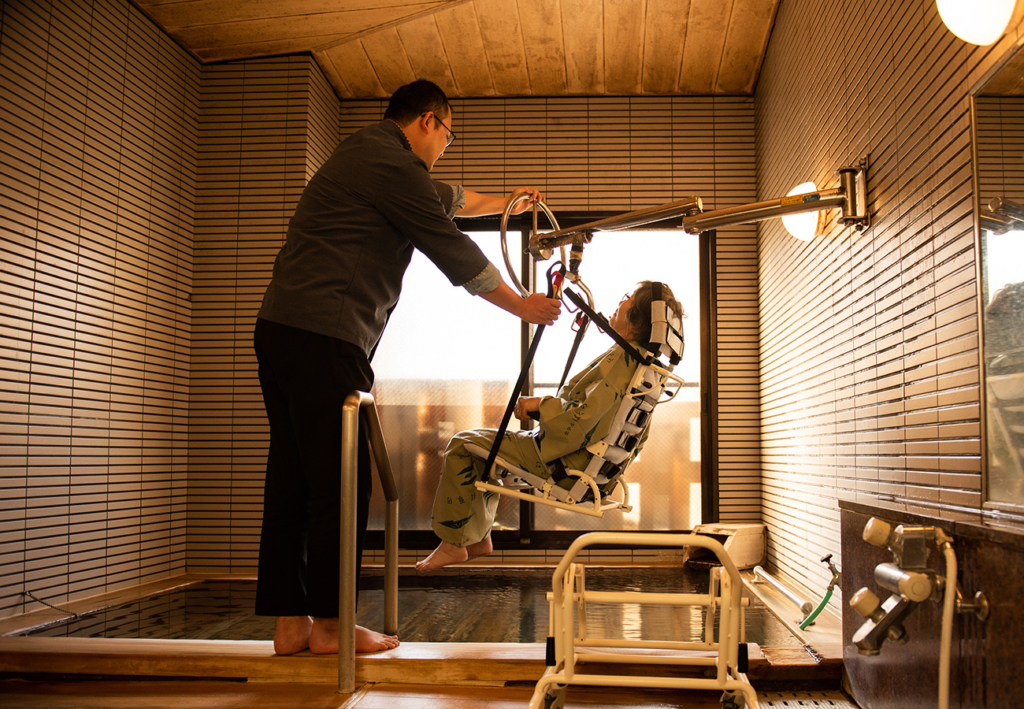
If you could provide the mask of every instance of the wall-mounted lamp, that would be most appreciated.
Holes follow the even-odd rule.
[[[1003,35],[1014,13],[1016,0],[936,0],[938,11],[947,28],[958,37],[969,43],[984,46],[991,45]]]
[[[795,238],[806,241],[810,241],[822,231],[823,211],[816,211],[785,215],[780,218],[786,230]],[[818,190],[814,182],[805,182],[792,189],[785,197],[790,198],[807,194],[816,194]]]

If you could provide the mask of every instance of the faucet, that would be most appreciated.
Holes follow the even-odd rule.
[[[841,573],[836,567],[832,560],[832,554],[830,553],[820,559],[821,562],[826,564],[832,576],[822,599],[814,610],[801,621],[798,627],[803,630],[810,626],[825,607],[830,599],[835,588],[841,582]]]
[[[942,615],[939,660],[938,709],[949,709],[951,655],[953,619],[956,613],[972,614],[984,623],[989,616],[989,604],[982,590],[975,593],[972,601],[965,600],[957,582],[957,561],[952,538],[939,528],[901,525],[894,530],[884,521],[872,517],[864,527],[863,539],[876,546],[888,548],[893,554],[894,563],[883,563],[876,566],[874,576],[879,585],[893,592],[884,603],[866,587],[859,590],[850,601],[850,606],[867,619],[854,635],[853,639],[861,655],[878,655],[883,642],[887,639],[903,644],[909,639],[902,620],[919,604],[929,599],[941,601]],[[933,541],[945,560],[945,577],[940,576],[926,566],[929,541]]]
[[[876,518],[871,518],[864,528],[863,537],[865,541],[879,547],[887,547],[893,553],[894,563],[883,563],[876,566],[874,576],[877,583],[892,593],[884,603],[868,588],[861,588],[850,601],[851,607],[867,619],[854,635],[853,640],[861,655],[877,655],[886,639],[902,644],[907,643],[908,635],[902,622],[919,604],[929,599],[941,600],[945,581],[926,565],[928,556],[928,541],[935,541],[940,547],[950,541],[946,534],[939,528],[901,525],[894,530],[889,524]]]

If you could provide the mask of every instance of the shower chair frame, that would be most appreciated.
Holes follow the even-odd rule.
[[[744,612],[743,585],[737,568],[720,542],[704,535],[595,532],[580,536],[570,547],[553,573],[549,615],[548,668],[537,684],[528,709],[559,709],[564,705],[566,689],[568,685],[708,690],[723,691],[723,705],[737,693],[744,695],[747,709],[758,709],[757,695],[745,674],[745,657],[741,660],[739,648],[744,639]],[[586,590],[583,565],[574,561],[584,549],[595,544],[621,544],[633,546],[702,547],[714,553],[723,565],[711,569],[708,594],[621,592],[595,592]],[[674,607],[701,606],[706,609],[704,638],[700,641],[653,641],[587,638],[586,605],[587,601],[601,603],[669,605]],[[624,663],[669,666],[690,666],[714,668],[715,678],[671,677],[596,674],[577,672],[577,662],[588,660],[603,663]],[[638,654],[646,650],[715,652],[715,656]],[[720,607],[718,636],[716,641],[714,617]],[[578,622],[578,634],[574,632],[574,621]]]

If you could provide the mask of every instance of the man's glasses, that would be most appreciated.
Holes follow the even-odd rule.
[[[434,119],[445,129],[447,133],[447,137],[446,148],[450,146],[454,142],[456,135],[449,127],[434,114]]]

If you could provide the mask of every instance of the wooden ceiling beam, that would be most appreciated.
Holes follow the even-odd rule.
[[[478,13],[483,43],[496,94],[502,96],[530,95],[530,78],[528,73],[524,44],[525,40],[519,17],[518,0],[481,0],[486,3],[485,11]]]
[[[527,68],[529,74],[531,95],[565,95],[567,86],[565,66],[565,53],[561,21],[560,0],[549,0],[545,2],[533,2],[529,0],[522,0],[518,3],[520,21],[523,34]]]
[[[445,9],[434,14],[443,50],[448,63],[455,90],[452,96],[491,96],[495,94],[481,28],[478,18],[476,3],[469,3],[450,9]]]
[[[686,40],[677,91],[684,94],[712,94],[716,83],[729,20],[735,0],[691,0]]]
[[[642,92],[652,94],[671,94],[677,91],[684,50],[687,41],[690,0],[647,0],[647,7],[643,65]]]
[[[644,56],[644,19],[646,12],[646,0],[603,0],[604,13],[605,83],[606,92],[613,95],[634,95],[642,92],[641,78]],[[650,51],[657,52],[657,48],[651,46]]]
[[[561,0],[563,37],[564,44],[567,87],[567,93],[574,95],[605,94],[605,68],[604,61],[605,49],[604,14],[602,0]]]

